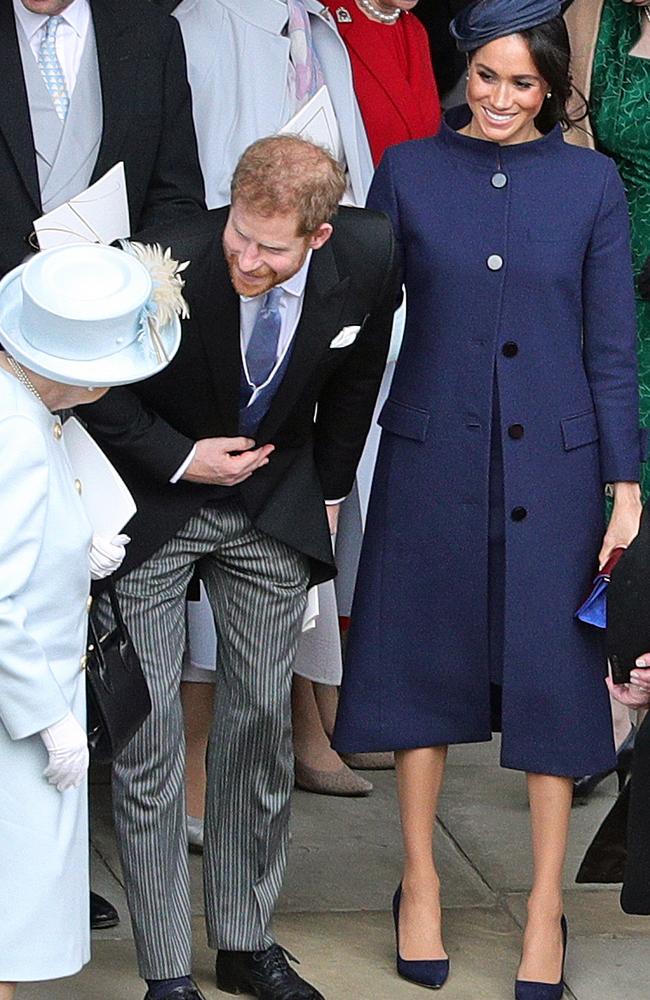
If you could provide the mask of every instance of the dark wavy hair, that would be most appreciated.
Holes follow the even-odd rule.
[[[541,133],[546,134],[559,122],[564,130],[579,126],[588,114],[588,104],[586,98],[574,87],[571,70],[571,47],[567,28],[563,17],[559,16],[538,26],[519,32],[527,45],[537,70],[549,86],[551,97],[545,100],[534,123]]]

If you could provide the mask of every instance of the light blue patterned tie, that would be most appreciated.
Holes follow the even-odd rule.
[[[267,293],[262,304],[254,325],[246,352],[246,364],[250,381],[257,387],[261,386],[267,380],[277,361],[278,345],[281,327],[280,303],[283,292],[282,288],[276,286]]]
[[[59,26],[64,19],[59,15],[49,17],[45,25],[45,33],[39,49],[38,64],[46,87],[54,105],[57,114],[61,121],[65,121],[70,102],[63,70],[56,51],[56,34]]]

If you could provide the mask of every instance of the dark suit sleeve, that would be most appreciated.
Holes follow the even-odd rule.
[[[398,276],[392,234],[387,229],[385,242],[387,249],[381,284],[372,298],[373,306],[343,367],[336,370],[324,387],[319,398],[315,429],[315,460],[326,500],[337,500],[346,496],[352,488],[357,467],[367,436],[387,359],[397,298]]]
[[[82,406],[79,414],[100,446],[110,452],[116,450],[131,464],[136,466],[142,474],[162,483],[167,483],[188,456],[195,442],[174,429],[157,414],[146,408],[135,392],[125,387],[112,388],[99,402]]]
[[[192,114],[191,92],[188,80],[185,53],[181,32],[177,20],[169,17],[170,37],[164,71],[163,122],[155,167],[149,185],[145,204],[138,228],[143,229],[158,223],[175,219],[205,208],[205,193]]]

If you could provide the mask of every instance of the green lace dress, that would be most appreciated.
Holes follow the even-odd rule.
[[[594,64],[591,93],[592,122],[599,149],[615,159],[626,189],[630,207],[634,271],[637,276],[650,253],[650,60],[629,55],[640,36],[640,9],[617,0],[605,0]],[[641,396],[641,423],[650,429],[650,302],[637,299],[639,371]],[[650,461],[642,466],[644,499],[650,496]]]

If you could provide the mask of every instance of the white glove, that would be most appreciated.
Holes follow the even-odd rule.
[[[41,731],[40,735],[49,755],[49,763],[43,774],[50,784],[55,785],[60,792],[72,787],[79,787],[86,774],[89,764],[89,755],[86,733],[70,711],[64,718],[55,724]]]
[[[121,564],[125,556],[125,546],[130,540],[129,536],[122,534],[118,535],[111,541],[101,538],[98,534],[93,534],[92,543],[89,555],[90,571],[92,580],[101,579],[113,573]]]

